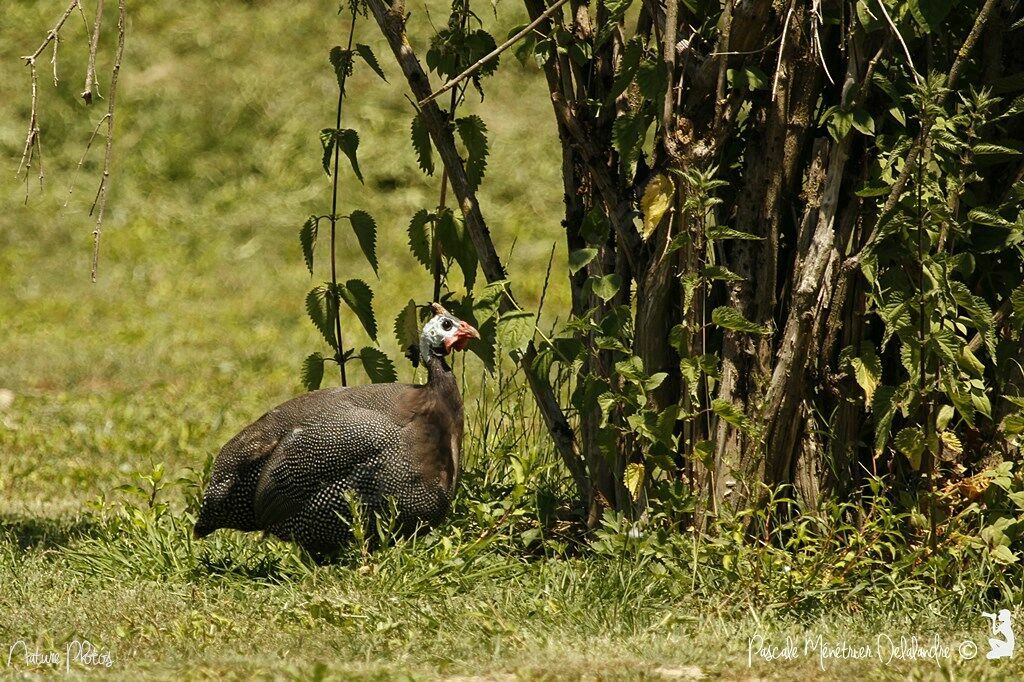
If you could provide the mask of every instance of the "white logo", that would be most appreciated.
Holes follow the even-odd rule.
[[[1010,611],[1004,608],[1000,610],[998,614],[983,612],[982,616],[990,619],[992,626],[992,634],[996,636],[988,639],[990,650],[985,657],[991,660],[1010,657],[1013,653],[1015,645],[1015,638],[1012,626],[1012,617]],[[1002,639],[997,638],[1001,635]]]

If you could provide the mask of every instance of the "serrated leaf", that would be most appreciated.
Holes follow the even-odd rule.
[[[464,225],[462,217],[450,209],[444,209],[439,213],[436,225],[437,237],[442,253],[456,261],[462,271],[466,290],[471,291],[474,285],[478,263],[475,247]]]
[[[667,211],[672,205],[675,194],[675,185],[667,173],[660,173],[648,182],[641,200],[641,208],[643,215],[643,228],[641,232],[641,238],[645,241],[649,239]]]
[[[349,219],[363,253],[376,274],[378,270],[378,263],[376,255],[376,239],[377,227],[373,218],[366,211],[358,210],[349,215]]]
[[[711,405],[712,411],[723,420],[744,432],[749,433],[752,429],[752,423],[742,410],[727,400],[723,399],[714,399]]]
[[[940,457],[946,461],[954,461],[963,451],[963,447],[958,437],[952,431],[944,431],[939,436],[941,447]]]
[[[939,432],[946,430],[950,421],[954,415],[954,408],[950,405],[942,405],[937,413],[936,422],[936,430]]]
[[[420,325],[416,306],[414,300],[410,299],[406,305],[397,316],[395,320],[393,329],[400,348],[404,350],[410,345],[418,346],[420,334]]]
[[[871,410],[875,427],[874,451],[877,456],[882,453],[889,438],[891,425],[896,412],[897,406],[893,399],[896,392],[892,386],[878,386],[874,394],[874,398],[871,404]]]
[[[702,274],[706,279],[713,280],[718,280],[730,282],[735,282],[744,281],[743,277],[735,273],[723,266],[713,265],[703,267]]]
[[[770,333],[768,329],[746,319],[740,312],[733,308],[726,306],[720,306],[712,311],[712,322],[718,326],[728,330],[754,334],[765,335]]]
[[[331,160],[336,142],[335,129],[326,128],[321,130],[320,135],[320,140],[323,149],[322,160],[322,165],[325,172],[329,177],[331,174]]]
[[[993,157],[1008,158],[1017,156],[1023,153],[1020,149],[1013,147],[991,143],[984,143],[973,146],[974,155],[981,157]]]
[[[908,427],[901,430],[894,438],[894,444],[898,451],[905,455],[915,471],[920,470],[922,455],[926,446],[925,438],[919,428],[913,427]]]
[[[467,150],[467,157],[465,167],[466,176],[470,191],[476,191],[484,176],[489,152],[486,134],[487,128],[480,116],[472,115],[456,119],[456,128],[461,139]]]
[[[750,233],[744,232],[720,225],[711,226],[706,229],[706,235],[709,239],[716,240],[729,239],[752,240],[762,240],[765,238]]]
[[[622,279],[619,274],[614,273],[599,277],[592,277],[587,281],[591,284],[592,292],[606,302],[612,299],[618,292],[621,287]]]
[[[357,316],[370,338],[376,342],[377,338],[377,327],[372,305],[373,293],[369,286],[363,281],[358,279],[351,279],[343,284],[339,284],[339,296]]]
[[[339,46],[334,46],[329,53],[329,60],[334,70],[339,89],[344,88],[345,77],[351,73],[352,61],[352,57],[351,52],[343,49]]]
[[[638,500],[643,485],[645,473],[645,466],[641,463],[634,462],[626,465],[623,474],[623,483],[634,501]]]
[[[854,371],[854,376],[858,384],[864,391],[867,405],[872,403],[875,391],[880,384],[882,371],[881,362],[873,347],[869,345],[858,357],[851,358],[850,363]]]
[[[654,118],[642,110],[620,113],[613,123],[612,132],[613,146],[618,153],[623,167],[630,170],[639,158],[647,131]]]
[[[435,168],[433,158],[433,148],[429,133],[422,118],[422,114],[418,113],[412,120],[411,127],[411,137],[412,143],[416,156],[419,168],[428,176],[432,176]]]
[[[356,44],[356,51],[377,75],[387,83],[387,79],[376,57],[369,46],[362,44]]]
[[[318,234],[318,217],[314,215],[310,215],[300,230],[300,242],[302,249],[304,260],[311,277],[313,273],[314,255],[314,247],[316,243]]]
[[[668,86],[668,76],[666,66],[660,55],[656,58],[642,61],[637,68],[635,79],[641,95],[645,98],[656,103],[660,106]]]
[[[496,325],[497,339],[506,351],[523,350],[533,337],[534,329],[534,314],[524,311],[511,311],[503,314],[499,317]]]
[[[568,266],[571,274],[575,274],[591,262],[597,255],[599,249],[593,248],[583,248],[570,253],[568,259]]]
[[[342,129],[337,132],[336,144],[339,148],[348,158],[355,174],[361,183],[364,181],[358,164],[357,153],[359,142],[358,134],[353,129]]]
[[[313,391],[319,389],[322,383],[324,371],[324,358],[319,352],[315,352],[306,357],[303,362],[301,372],[301,380],[302,384],[307,391]]]
[[[335,317],[335,309],[331,302],[326,288],[321,286],[313,289],[307,294],[305,303],[308,316],[330,346],[336,350],[337,346],[334,327]]]
[[[397,381],[397,373],[391,360],[381,350],[371,347],[363,347],[359,353],[359,357],[368,376],[373,383],[388,383]]]
[[[413,217],[408,228],[409,247],[413,256],[426,268],[428,272],[432,271],[432,250],[431,237],[427,230],[427,225],[435,220],[436,216],[424,209],[420,209]]]

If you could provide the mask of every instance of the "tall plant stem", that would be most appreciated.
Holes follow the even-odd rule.
[[[336,140],[334,147],[332,186],[332,206],[329,218],[331,226],[331,294],[330,298],[335,308],[334,312],[336,344],[336,361],[339,366],[342,386],[347,386],[347,381],[342,332],[340,317],[340,297],[338,293],[337,274],[336,241],[338,182],[340,148]],[[339,94],[337,106],[335,131],[341,130],[343,103],[348,70],[342,72],[339,87]],[[347,52],[351,59],[351,53],[357,14],[356,5],[353,5],[347,48]]]

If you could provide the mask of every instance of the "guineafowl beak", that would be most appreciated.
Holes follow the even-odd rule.
[[[464,350],[470,339],[480,339],[479,331],[464,321],[462,321],[456,331],[452,336],[445,340],[446,352],[450,353],[453,349],[459,351]]]

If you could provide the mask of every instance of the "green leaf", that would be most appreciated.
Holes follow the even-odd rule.
[[[327,287],[322,286],[313,288],[307,295],[305,303],[308,316],[330,346],[336,350],[336,343],[334,326],[335,310],[328,296]]]
[[[854,357],[850,361],[857,382],[864,392],[867,405],[872,403],[875,391],[881,382],[882,369],[880,360],[872,346],[866,344],[866,348],[859,357]]]
[[[640,156],[647,131],[653,118],[642,110],[632,112],[626,111],[619,114],[613,124],[612,130],[613,146],[620,156],[621,162],[624,168],[631,169]]]
[[[356,44],[356,51],[377,75],[387,83],[387,79],[377,59],[369,46],[362,44]]]
[[[876,455],[880,455],[884,450],[890,434],[891,424],[896,412],[897,405],[893,399],[896,391],[892,386],[878,386],[875,392],[871,407],[875,428],[874,450]]]
[[[497,323],[497,338],[507,351],[521,350],[525,348],[534,335],[534,314],[524,311],[509,311],[499,317]]]
[[[587,213],[581,225],[580,230],[581,236],[590,244],[596,246],[602,246],[608,239],[611,226],[603,210],[599,206],[594,206]]]
[[[372,307],[373,292],[366,283],[358,279],[351,279],[343,284],[339,284],[339,296],[357,316],[370,338],[376,342],[377,338],[377,327]]]
[[[922,29],[924,33],[937,33],[954,3],[950,0],[907,0],[907,5],[911,14]]]
[[[314,247],[317,240],[318,232],[318,217],[312,214],[305,222],[300,230],[300,239],[304,260],[311,277],[313,273],[314,253]]]
[[[675,193],[675,185],[667,173],[660,173],[648,182],[641,200],[641,208],[643,215],[643,228],[641,232],[641,238],[645,241],[649,239],[667,211],[671,208]]]
[[[997,157],[1001,159],[1014,157],[1024,153],[1019,149],[1009,146],[991,143],[984,143],[974,146],[973,150],[975,155],[981,157]]]
[[[594,293],[606,302],[613,298],[618,292],[622,283],[622,279],[619,274],[614,273],[600,277],[592,277],[588,279]]]
[[[748,91],[752,91],[760,89],[768,89],[768,84],[769,80],[764,72],[759,68],[755,66],[746,66],[736,69],[727,69],[727,81],[734,88]]]
[[[660,105],[668,88],[668,75],[666,66],[660,55],[656,58],[644,60],[639,65],[636,72],[636,82],[640,92],[643,97]]]
[[[319,352],[315,352],[306,357],[303,362],[301,372],[301,380],[302,384],[307,391],[313,391],[319,389],[322,383],[324,371],[324,358]]]
[[[1024,285],[1020,285],[1011,293],[1012,321],[1013,327],[1018,330],[1024,327]]]
[[[357,150],[359,142],[358,134],[353,129],[342,129],[337,132],[337,138],[336,143],[340,150],[349,158],[354,173],[361,183],[363,182],[363,177],[359,168],[357,157]]]
[[[409,247],[413,256],[430,272],[432,271],[432,251],[431,238],[426,228],[428,224],[433,222],[436,218],[435,214],[421,208],[413,217],[408,228]]]
[[[361,248],[362,252],[373,269],[376,274],[378,270],[378,263],[375,251],[376,247],[376,237],[377,227],[373,218],[366,211],[358,210],[352,213],[349,217],[351,224]]]
[[[478,263],[475,247],[465,227],[461,216],[447,208],[440,211],[436,225],[438,243],[443,254],[455,259],[463,273],[465,287],[467,291],[472,290],[475,280]]]
[[[435,168],[433,160],[433,149],[431,139],[424,122],[421,113],[419,113],[412,119],[411,130],[411,137],[414,150],[416,154],[418,166],[427,176],[432,176]]]
[[[323,149],[322,165],[327,175],[331,176],[331,159],[336,145],[349,159],[354,172],[361,184],[364,180],[358,165],[357,152],[359,141],[356,131],[349,129],[333,129],[327,128],[320,131],[320,139]]]
[[[339,46],[334,46],[329,53],[329,60],[334,70],[339,88],[340,89],[344,87],[345,77],[352,73],[352,56],[351,52],[343,49]]]
[[[712,322],[721,327],[728,330],[754,334],[765,335],[771,333],[767,328],[754,323],[748,320],[736,309],[726,306],[720,306],[712,311]]]
[[[487,130],[483,121],[479,116],[471,115],[456,120],[456,128],[461,139],[467,150],[468,156],[465,166],[466,177],[471,191],[475,191],[482,180],[486,169],[489,151],[486,135]]]
[[[730,282],[735,282],[744,281],[743,277],[735,273],[723,266],[713,265],[703,267],[702,274],[707,280],[718,280]]]
[[[765,238],[749,233],[740,231],[721,225],[710,226],[706,230],[706,235],[708,239],[717,240],[729,239],[750,240],[761,240]]]
[[[901,430],[894,439],[894,444],[899,452],[905,455],[915,471],[920,470],[922,455],[925,449],[926,443],[924,436],[918,427],[909,427]]]
[[[732,425],[744,432],[749,433],[752,429],[752,423],[746,415],[737,407],[727,400],[721,399],[714,399],[711,405],[712,411],[722,419]]]
[[[392,362],[385,354],[378,349],[371,347],[363,347],[359,353],[359,357],[368,376],[373,383],[388,383],[397,381],[397,376],[396,371]]]
[[[406,305],[397,316],[394,323],[394,333],[400,348],[403,350],[407,349],[410,345],[418,347],[420,334],[420,325],[418,317],[417,308],[414,300],[410,299]]]
[[[570,253],[568,259],[568,266],[571,274],[575,274],[591,262],[596,256],[599,250],[595,248],[583,248]]]
[[[866,136],[874,136],[875,130],[874,120],[870,114],[863,108],[857,108],[852,113],[852,126]]]
[[[607,101],[612,102],[625,91],[633,80],[639,66],[640,60],[644,53],[644,46],[642,40],[639,36],[633,36],[625,45],[613,82],[612,88]]]
[[[321,130],[320,135],[320,141],[323,147],[322,162],[323,169],[329,177],[331,174],[331,161],[336,141],[335,129],[326,128]]]

